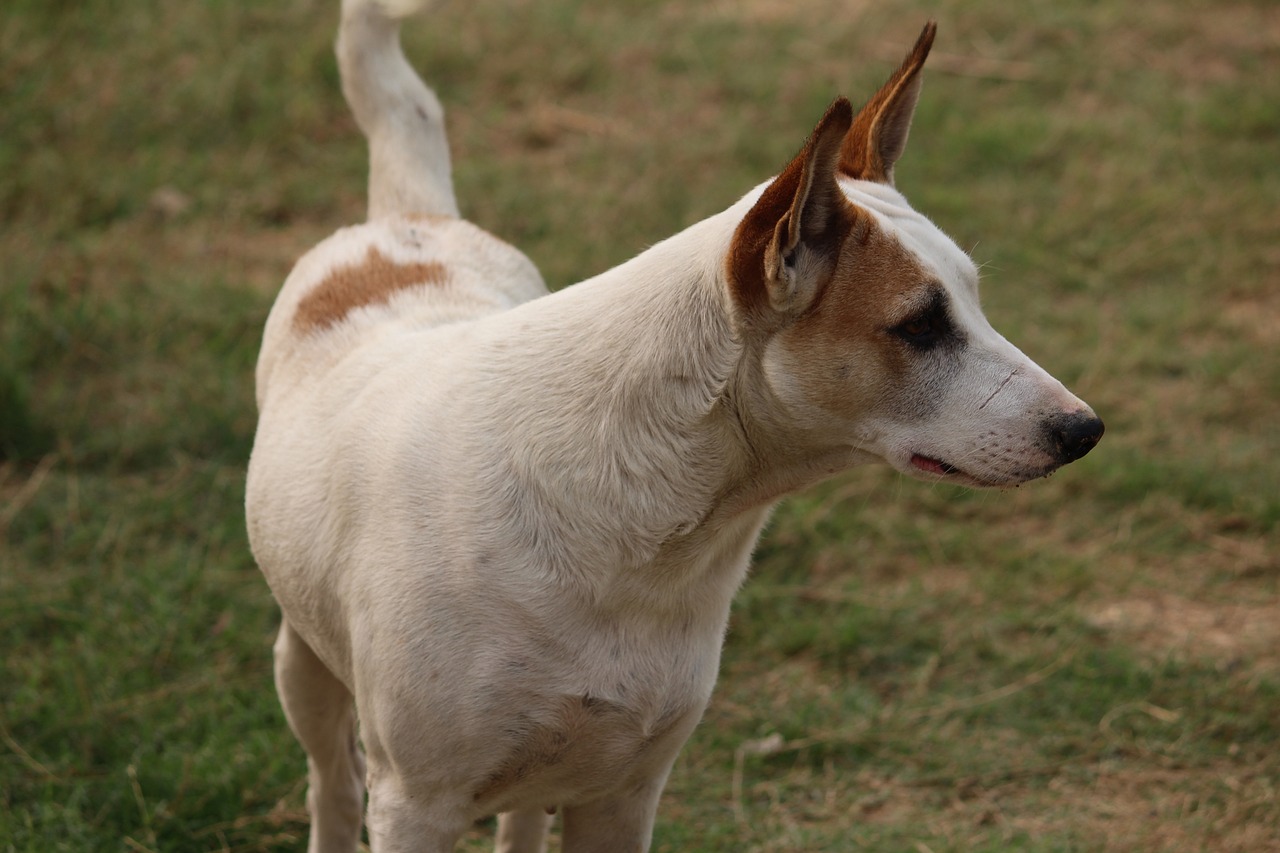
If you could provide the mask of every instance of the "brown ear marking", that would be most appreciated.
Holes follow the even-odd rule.
[[[419,285],[445,283],[448,278],[448,269],[439,262],[396,263],[371,245],[363,261],[334,269],[300,301],[293,317],[293,327],[299,331],[307,332],[335,325],[352,311],[361,306],[388,301],[395,291]]]
[[[739,306],[750,316],[759,316],[769,311],[769,268],[779,242],[787,250],[801,242],[821,248],[842,240],[847,226],[839,215],[814,216],[812,221],[802,214],[811,198],[838,214],[848,207],[834,180],[840,142],[847,133],[853,118],[852,107],[846,99],[838,98],[830,105],[801,150],[765,190],[737,227],[726,260],[730,288]]]
[[[845,140],[839,168],[843,175],[892,185],[894,165],[903,152],[922,81],[920,72],[932,46],[936,33],[936,22],[931,20],[924,27],[914,46],[901,65],[859,111]]]

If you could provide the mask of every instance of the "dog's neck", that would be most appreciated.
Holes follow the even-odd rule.
[[[781,496],[847,467],[854,459],[848,448],[799,447],[774,440],[784,431],[760,371],[761,344],[737,329],[725,280],[724,261],[735,227],[756,193],[724,212],[698,223],[610,271],[503,315],[496,326],[495,357],[503,361],[485,405],[513,451],[492,475],[495,483],[518,483],[511,524],[519,525],[520,501],[536,501],[539,521],[559,529],[538,543],[545,562],[571,574],[574,566],[592,566],[591,584],[608,577],[597,569],[609,564],[626,573],[652,566],[663,548],[692,537],[728,537],[719,549],[749,548],[770,505]],[[496,338],[518,336],[522,346],[505,354]],[[527,345],[539,353],[537,358],[518,358]]]

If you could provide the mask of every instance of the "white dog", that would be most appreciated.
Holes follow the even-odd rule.
[[[290,274],[268,320],[257,375],[260,420],[248,478],[247,515],[253,551],[285,615],[276,650],[276,680],[289,723],[308,753],[312,853],[357,848],[366,786],[373,851],[447,851],[477,818],[499,812],[499,850],[541,851],[551,811],[562,810],[564,851],[644,851],[668,769],[711,697],[730,604],[771,506],[778,498],[863,462],[882,461],[915,478],[977,486],[1005,486],[1044,476],[1089,451],[1103,428],[1092,410],[991,328],[978,307],[976,270],[969,257],[894,190],[893,168],[904,148],[935,26],[928,25],[904,63],[857,115],[843,98],[833,102],[794,161],[732,206],[593,279],[549,296],[535,267],[517,250],[458,217],[440,103],[403,59],[397,24],[419,1],[344,0],[338,47],[344,92],[370,144],[369,223],[341,230],[308,253]]]

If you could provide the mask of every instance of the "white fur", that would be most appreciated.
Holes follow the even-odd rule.
[[[934,418],[914,418],[906,421],[864,416],[860,424],[861,448],[907,474],[918,477],[923,473],[910,462],[914,453],[944,459],[966,470],[967,476],[956,479],[969,485],[1008,485],[1050,473],[1062,463],[1036,445],[1036,416],[1054,412],[1089,412],[1088,406],[992,328],[982,312],[978,298],[978,271],[969,256],[928,219],[911,208],[904,197],[892,187],[860,180],[844,184],[845,193],[879,222],[946,286],[953,316],[968,338],[964,372],[946,386],[945,395]]]
[[[877,457],[919,477],[912,454],[967,459],[995,419],[1024,470],[1057,467],[1038,457],[1029,411],[1074,411],[1085,407],[986,325],[976,302],[976,272],[966,256],[890,187],[845,180],[844,193],[898,239],[946,288],[972,347],[971,364],[929,419],[911,419],[878,410],[835,414],[805,396],[794,351],[745,329],[726,284],[725,260],[739,222],[765,190],[763,184],[731,207],[591,280],[548,296],[536,269],[517,250],[456,218],[439,104],[403,60],[391,19],[414,5],[346,1],[339,47],[346,93],[373,147],[369,223],[340,231],[304,256],[290,275],[268,320],[257,376],[261,418],[249,471],[247,511],[252,549],[285,615],[276,652],[277,681],[287,717],[309,756],[312,853],[355,849],[367,771],[356,742],[356,718],[368,758],[369,826],[373,851],[447,851],[477,818],[500,811],[499,851],[541,851],[549,807],[562,809],[566,852],[644,850],[666,773],[711,696],[730,603],[774,499],[857,463]],[[396,264],[439,263],[450,276],[357,308],[329,327],[301,331],[293,321],[300,302],[334,271],[359,265],[373,248]],[[1018,476],[993,468],[966,469],[977,481],[1013,482]],[[981,411],[972,403],[1015,374]]]

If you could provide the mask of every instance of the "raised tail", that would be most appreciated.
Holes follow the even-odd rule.
[[[427,6],[431,0],[343,0],[337,51],[344,95],[369,144],[370,172],[368,191],[368,216],[370,220],[401,214],[428,214],[454,216],[459,214],[451,177],[451,167],[442,106],[433,91],[428,88],[403,55],[399,37],[400,20]]]

